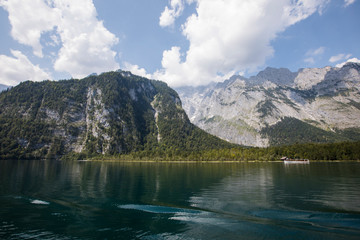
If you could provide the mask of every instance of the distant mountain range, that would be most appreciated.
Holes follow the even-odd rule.
[[[114,155],[142,151],[162,151],[169,152],[213,149],[231,146],[231,144],[209,134],[190,123],[189,119],[181,106],[181,102],[177,93],[163,82],[145,79],[124,71],[102,73],[98,76],[93,75],[80,80],[71,79],[62,81],[24,82],[0,94],[0,159],[42,159],[61,158],[65,156],[77,154],[81,158],[90,157],[98,155]]]
[[[206,131],[230,142],[250,146],[264,147],[274,145],[313,142],[330,142],[360,140],[360,63],[347,63],[343,67],[307,68],[294,72],[284,68],[277,69],[273,68],[267,68],[254,77],[247,78],[240,76],[234,76],[222,83],[213,83],[207,86],[195,87],[184,87],[176,89],[181,99],[185,110],[193,123]]]
[[[248,78],[234,76],[225,82],[199,87],[185,87],[176,89],[178,93],[161,81],[149,80],[124,71],[109,72],[80,79],[36,82],[27,81],[0,93],[0,159],[57,159],[69,156],[83,158],[101,155],[114,155],[138,152],[148,153],[152,152],[179,155],[186,151],[190,152],[233,147],[229,142],[243,145],[264,147],[274,145],[315,142],[360,141],[360,64],[349,63],[340,68],[302,69],[295,73],[285,69],[267,68],[256,76]]]
[[[0,92],[5,90],[9,88],[9,86],[1,84],[0,85]]]

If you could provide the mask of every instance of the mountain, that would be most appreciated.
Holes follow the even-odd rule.
[[[356,63],[348,63],[340,68],[333,67],[301,69],[295,73],[283,68],[279,69],[267,68],[255,76],[248,78],[240,76],[234,76],[224,82],[195,88],[185,87],[176,89],[183,103],[184,108],[193,123],[206,131],[230,142],[244,145],[264,147],[272,145],[312,142],[330,142],[360,140],[360,65]]]
[[[78,154],[83,157],[99,155],[113,155],[147,150],[152,151],[173,149],[180,151],[189,151],[230,146],[230,144],[206,133],[191,123],[182,107],[178,94],[164,83],[159,81],[145,79],[124,71],[102,73],[98,76],[92,75],[80,80],[73,79],[60,81],[24,82],[0,94],[0,136],[1,142],[0,157],[9,159],[14,158],[28,159],[33,158],[59,158],[71,154]]]
[[[0,85],[0,92],[1,92],[9,88],[9,86],[1,84]]]

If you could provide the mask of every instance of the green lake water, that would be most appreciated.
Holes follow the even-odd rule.
[[[0,239],[360,239],[360,162],[313,162],[309,164],[257,163],[140,163],[92,162],[27,161],[0,161]]]

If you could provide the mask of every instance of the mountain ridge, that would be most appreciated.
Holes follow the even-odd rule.
[[[81,79],[36,82],[26,81],[0,94],[0,137],[1,141],[0,158],[5,159],[17,158],[26,159],[33,158],[58,159],[70,154],[78,154],[79,159],[99,155],[110,155],[127,154],[133,152],[144,151],[197,150],[230,146],[232,145],[206,133],[191,123],[181,105],[181,101],[177,93],[163,82],[140,77],[125,71],[117,71],[94,75]]]
[[[0,92],[4,91],[9,88],[11,87],[3,84],[0,84]]]
[[[358,119],[360,119],[360,63],[348,63],[340,68],[333,67],[302,69],[294,73],[286,69],[267,68],[255,76],[248,78],[240,76],[234,76],[224,82],[211,85],[207,87],[199,87],[189,92],[186,88],[176,88],[182,101],[184,109],[193,123],[206,131],[230,142],[245,145],[263,147],[280,144],[286,144],[286,140],[275,142],[268,129],[286,119],[293,118],[301,121],[304,125],[308,124],[322,130],[335,133],[340,139],[355,140],[359,138],[348,138],[341,136],[343,132],[352,129],[354,135],[359,132],[360,126]],[[324,137],[313,141],[327,142],[331,140]],[[298,138],[295,142],[305,142],[305,139]]]

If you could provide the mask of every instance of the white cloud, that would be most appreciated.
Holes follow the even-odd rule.
[[[40,81],[50,79],[50,75],[44,71],[38,66],[33,65],[27,57],[19,51],[11,50],[13,57],[6,56],[4,55],[0,55],[0,83],[7,85],[13,86],[23,81],[27,80]]]
[[[347,7],[352,4],[355,3],[356,0],[344,0],[344,4],[346,4],[343,6]]]
[[[172,86],[189,85],[201,85],[216,80],[222,80],[230,74],[241,71],[254,70],[264,64],[266,59],[272,56],[274,52],[271,42],[277,35],[288,27],[308,17],[314,13],[321,11],[327,0],[280,0],[276,1],[258,0],[245,0],[241,1],[235,0],[196,0],[197,4],[196,13],[189,17],[182,28],[182,32],[191,44],[183,56],[180,48],[175,46],[168,50],[164,51],[162,63],[163,69],[155,73],[159,78],[167,82]]]
[[[43,56],[41,43],[40,42],[41,34],[45,32],[53,29],[60,16],[56,10],[51,8],[42,0],[22,1],[24,0],[0,0],[0,4],[3,8],[9,12],[9,20],[12,27],[11,36],[20,43],[25,45],[32,46],[34,55],[41,57]]]
[[[329,62],[333,63],[336,62],[348,59],[351,57],[351,54],[340,54],[330,57]]]
[[[134,74],[140,76],[150,79],[152,79],[152,75],[147,73],[145,69],[144,68],[140,68],[138,65],[134,65],[130,63],[126,62],[124,64],[124,70],[129,71]]]
[[[12,26],[12,37],[19,42],[32,47],[35,55],[41,57],[42,53],[41,37],[44,32],[54,31],[55,33],[50,36],[54,45],[60,45],[61,47],[54,62],[54,69],[57,71],[64,71],[69,73],[74,77],[79,78],[84,77],[93,72],[100,72],[118,69],[119,65],[115,60],[116,53],[110,48],[118,42],[118,38],[104,27],[103,22],[98,20],[96,10],[92,0],[36,0],[32,1],[14,0],[0,0],[0,6],[3,6],[9,13],[9,19]]]
[[[99,73],[105,71],[114,70],[119,68],[119,64],[115,60],[116,52],[112,51],[110,48],[118,42],[118,38],[105,28],[102,21],[97,20],[95,7],[91,0],[79,0],[75,1],[69,0],[54,0],[55,7],[61,12],[62,17],[62,21],[57,24],[57,30],[61,38],[63,45],[59,52],[59,55],[54,65],[55,70],[60,71],[68,71],[73,77],[80,78],[86,76],[90,73],[96,72]]]
[[[336,65],[336,67],[341,68],[342,67],[347,63],[351,62],[356,63],[360,63],[360,59],[354,58],[350,59],[348,59],[348,60],[342,63]]]
[[[305,58],[304,61],[304,62],[308,63],[313,64],[315,63],[315,59],[312,57],[307,57],[309,58]]]
[[[159,20],[159,24],[161,27],[165,27],[170,26],[174,24],[175,19],[181,15],[184,9],[184,1],[182,0],[170,0],[170,9],[167,5],[161,15]]]
[[[317,56],[322,55],[325,51],[325,47],[320,47],[318,48],[313,50],[309,50],[306,54],[308,56]]]
[[[312,49],[308,51],[306,51],[308,52],[304,55],[307,56],[304,60],[304,62],[311,64],[315,64],[316,60],[314,60],[319,58],[319,56],[323,55],[323,54],[325,51],[325,47],[320,47],[316,49]]]

